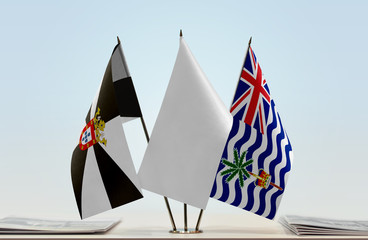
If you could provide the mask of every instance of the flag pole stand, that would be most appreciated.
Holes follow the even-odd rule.
[[[187,204],[184,203],[184,229],[172,230],[168,231],[171,233],[178,234],[193,234],[202,233],[203,231],[199,229],[200,220],[203,212],[203,209],[201,209],[200,214],[198,219],[197,224],[195,229],[188,229],[187,214]]]
[[[203,233],[203,231],[199,229],[199,227],[203,212],[203,209],[201,209],[197,222],[195,229],[188,229],[187,211],[187,204],[184,203],[184,229],[171,230],[168,232],[175,234],[194,234]]]

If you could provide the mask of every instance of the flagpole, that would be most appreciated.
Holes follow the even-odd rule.
[[[184,203],[184,232],[187,232],[188,231],[187,220],[187,205],[188,204]],[[181,38],[183,37],[182,30],[181,28],[180,30],[179,37]]]
[[[188,231],[187,216],[187,205],[188,204],[184,203],[184,231],[187,232]]]
[[[173,230],[173,231],[177,231],[177,230],[173,216],[171,210],[168,199],[165,195],[164,197],[165,203],[169,214]]]
[[[188,231],[187,220],[187,205],[188,204],[184,203],[184,232],[182,233],[200,233],[203,231],[199,230],[199,227],[201,220],[202,215],[204,210],[202,209],[201,208],[200,212],[195,229],[194,231]],[[180,29],[180,32],[179,35],[181,39],[183,36],[182,29]]]
[[[248,43],[248,47],[246,52],[245,55],[243,63],[241,69],[239,76],[237,85],[235,89],[239,89],[238,88],[238,86],[240,81],[239,81],[241,77],[244,66],[246,59],[247,54],[248,54],[252,39],[252,38],[251,36]],[[235,90],[234,94],[233,99],[234,100],[236,92],[236,90]],[[231,109],[233,102],[231,102],[230,109]]]
[[[165,203],[169,214],[170,220],[172,225],[173,231],[177,231],[177,229],[175,223],[170,206],[168,199],[165,195],[164,197]],[[149,140],[149,137],[145,122],[143,118],[143,114],[140,119],[141,119],[141,121],[145,134],[147,142],[148,144]]]
[[[166,196],[164,196],[165,203],[169,214],[173,230],[175,231],[177,230],[176,227],[175,223],[171,210],[168,200]],[[129,77],[130,75],[128,68],[126,64],[125,58],[122,50],[121,43],[121,42],[118,36],[117,35],[117,39],[119,47],[118,47],[121,53],[123,59],[123,63],[128,75]],[[144,131],[146,138],[148,144],[149,141],[149,136],[145,122],[142,114],[141,118],[140,116],[141,121]]]
[[[197,222],[195,229],[195,231],[199,231],[199,228],[202,216],[204,210],[202,209],[201,208],[200,212]]]
[[[188,204],[184,203],[184,232],[187,232],[188,231],[187,220],[187,205]],[[183,37],[182,30],[183,29],[180,29],[180,32],[179,35],[181,39]]]

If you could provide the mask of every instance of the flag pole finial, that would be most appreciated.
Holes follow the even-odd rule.
[[[183,36],[182,31],[182,29],[180,29],[180,37],[182,37]]]
[[[119,45],[121,43],[119,37],[117,35],[117,40]]]
[[[252,39],[252,38],[251,36],[248,44],[250,47]]]

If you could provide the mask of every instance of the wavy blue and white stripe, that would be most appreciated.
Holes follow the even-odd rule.
[[[233,118],[233,125],[223,152],[222,158],[233,161],[233,149],[236,148],[239,153],[247,150],[246,159],[253,159],[253,163],[246,169],[258,175],[258,170],[262,168],[271,175],[271,181],[282,188],[282,191],[270,185],[267,189],[254,186],[255,178],[252,176],[244,181],[244,187],[241,187],[237,178],[232,179],[228,184],[225,179],[230,175],[221,176],[221,171],[227,167],[220,161],[219,167],[217,173],[211,193],[211,197],[270,219],[273,219],[275,215],[283,194],[290,170],[293,157],[292,148],[275,107],[274,101],[271,99],[271,110],[267,120],[268,124],[264,135],[257,130],[242,122]]]

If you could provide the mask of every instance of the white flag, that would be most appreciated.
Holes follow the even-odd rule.
[[[202,209],[206,207],[214,181],[219,162],[229,133],[232,125],[232,117],[211,85],[182,37],[181,36],[179,50],[176,61],[168,87],[141,166],[138,174],[141,181],[142,188]]]

